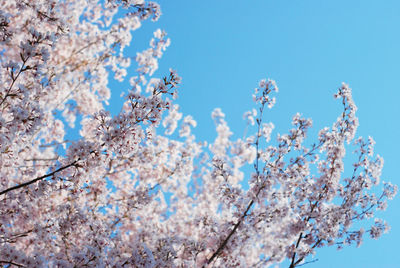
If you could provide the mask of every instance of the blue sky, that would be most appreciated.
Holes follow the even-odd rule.
[[[314,126],[309,138],[315,137],[317,131],[323,127],[332,125],[341,111],[341,104],[334,100],[333,95],[342,82],[348,83],[353,90],[353,97],[358,107],[359,127],[358,136],[373,136],[376,142],[375,151],[384,157],[385,163],[382,179],[399,184],[398,166],[400,147],[398,140],[400,136],[399,118],[400,112],[399,74],[400,66],[400,1],[394,0],[377,1],[361,0],[314,1],[306,0],[254,0],[250,1],[206,0],[199,1],[179,0],[159,0],[163,11],[161,19],[155,23],[147,23],[135,33],[130,51],[133,57],[137,50],[146,46],[154,29],[161,28],[167,31],[172,42],[161,61],[156,75],[160,77],[167,74],[168,68],[176,69],[183,79],[177,102],[185,115],[191,114],[199,124],[194,132],[199,140],[213,141],[216,136],[210,114],[215,107],[220,107],[227,116],[227,121],[237,138],[243,135],[245,123],[242,119],[243,113],[253,107],[251,95],[260,78],[270,78],[276,80],[280,90],[277,96],[277,104],[265,117],[266,122],[272,121],[276,127],[274,134],[284,132],[289,129],[292,116],[297,112],[313,119]],[[316,257],[320,260],[305,267],[399,267],[397,258],[400,235],[400,217],[397,212],[400,207],[399,198],[395,198],[382,216],[392,225],[392,230],[377,241],[366,239],[360,248],[348,247],[341,251],[332,248],[318,249]],[[113,93],[118,98],[119,94]]]

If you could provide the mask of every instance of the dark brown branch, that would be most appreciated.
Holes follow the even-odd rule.
[[[14,78],[14,74],[12,69],[11,71],[11,75],[12,81],[6,93],[6,94],[2,100],[1,99],[0,106],[1,106],[10,95],[10,93],[14,85],[21,73],[27,70],[25,66],[26,62],[28,61],[29,57],[25,59],[21,56],[22,60],[23,63],[18,72],[16,76]]]
[[[14,186],[0,192],[0,195],[2,195],[14,190],[27,186],[41,180],[46,179],[44,178],[50,177],[63,170],[75,165],[80,160],[78,159],[73,162],[54,171],[45,175],[38,177],[30,181]]]
[[[318,198],[311,207],[310,215],[306,218],[306,222],[308,222],[311,218],[311,216],[314,210],[318,204],[329,190],[328,186],[326,185],[325,185],[322,190],[323,191],[319,194]],[[302,257],[295,261],[296,253],[294,251],[289,268],[293,268],[297,266],[304,258],[305,256]],[[329,176],[331,181],[333,176],[334,168],[335,161],[337,160],[337,156],[336,156],[332,159],[331,164],[332,168],[331,169],[330,176]],[[297,241],[295,248],[297,249],[303,237],[303,233],[301,232]],[[322,240],[320,239],[313,247],[313,248],[319,244]],[[342,129],[340,133],[343,137],[344,130]],[[343,117],[344,119],[344,114]]]
[[[291,264],[290,264],[289,268],[294,268],[295,266],[295,264],[296,252],[294,252],[291,260]],[[297,249],[299,245],[301,240],[303,237],[303,233],[301,232],[297,241],[296,246],[295,248]]]
[[[12,262],[13,261],[8,261],[0,260],[0,264],[1,263],[8,265],[13,265],[19,267],[26,267],[26,266]]]
[[[234,225],[234,227],[229,234],[223,241],[207,262],[207,264],[209,264],[220,254],[227,244],[232,235],[234,234],[244,219],[246,217],[248,212],[254,203],[254,200],[252,200],[247,207],[245,211],[238,222]],[[257,180],[258,182],[258,177],[260,173],[259,168],[259,158],[260,156],[258,150],[259,152],[259,144],[261,125],[263,112],[265,104],[263,102],[260,108],[260,115],[256,122],[257,122],[258,127],[257,134],[257,138],[255,143],[256,147],[256,158],[254,166],[257,176]],[[258,197],[259,193],[265,188],[265,182],[264,180],[263,184],[258,190],[255,196]],[[294,137],[296,136],[292,137],[288,146],[290,149],[296,137]],[[276,163],[280,160],[282,156],[280,156],[275,160],[275,164]],[[270,90],[266,93],[268,94],[272,91]],[[314,147],[312,151],[308,153],[311,154],[315,147]],[[321,144],[316,147],[319,147],[323,143],[319,143]],[[299,244],[301,239],[301,237],[298,242]],[[291,150],[289,149],[288,153]],[[205,265],[202,266],[205,267]]]
[[[250,201],[246,209],[239,220],[238,221],[228,235],[219,246],[218,248],[213,254],[207,261],[207,264],[210,264],[222,251],[225,247],[229,241],[229,240],[233,235],[241,224],[244,219],[247,215],[248,212],[254,203],[254,199]],[[260,170],[259,172],[259,160],[260,156],[259,151],[259,142],[261,134],[261,125],[263,112],[264,110],[265,102],[262,102],[260,108],[260,113],[259,118],[256,119],[257,125],[258,127],[257,132],[257,136],[255,144],[256,146],[256,158],[254,166],[256,172],[257,178],[257,183],[259,179]],[[263,187],[260,187],[256,195],[257,197]],[[272,90],[268,90],[266,93],[265,95],[269,94]],[[205,267],[205,265],[202,266]]]
[[[302,262],[304,260],[305,256],[302,257],[295,262],[293,267],[297,267],[296,266],[298,267],[306,264],[309,263],[313,262],[318,261],[318,259],[314,261],[307,262],[300,265],[299,266],[300,262]],[[319,245],[319,244],[324,240],[320,239],[310,248],[313,249]]]
[[[247,215],[247,214],[254,202],[254,200],[252,200],[247,207],[246,211],[245,211],[240,219],[234,226],[234,227],[229,234],[210,258],[207,262],[207,264],[209,264],[220,254],[227,244],[232,235],[234,234],[244,219]],[[206,265],[202,266],[205,267],[205,266]]]
[[[313,263],[318,261],[318,259],[314,259],[316,260],[309,261],[302,264],[297,265],[297,267],[298,267],[308,264]]]

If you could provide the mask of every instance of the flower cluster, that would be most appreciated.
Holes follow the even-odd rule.
[[[11,267],[251,267],[266,267],[288,259],[291,267],[299,266],[320,247],[334,245],[340,248],[354,243],[359,246],[366,234],[375,239],[390,229],[387,224],[373,215],[376,210],[384,210],[397,191],[397,186],[384,182],[381,194],[376,189],[380,182],[383,159],[373,151],[374,139],[354,139],[358,123],[350,88],[343,83],[335,96],[342,101],[343,111],[332,127],[320,130],[316,143],[306,144],[307,133],[313,122],[296,113],[288,133],[273,137],[274,124],[263,122],[264,107],[272,108],[276,100],[271,94],[279,90],[273,80],[262,80],[253,97],[257,107],[244,115],[252,134],[235,140],[221,109],[216,109],[211,113],[216,126],[217,137],[211,144],[197,142],[192,130],[198,123],[190,116],[183,116],[174,102],[181,79],[173,69],[163,79],[153,77],[160,58],[170,43],[164,30],[156,30],[148,48],[136,54],[137,69],[133,75],[129,74],[130,89],[126,92],[121,111],[113,116],[105,109],[111,94],[108,81],[110,75],[121,81],[127,77],[132,58],[125,55],[125,48],[131,43],[133,31],[139,28],[145,19],[157,20],[161,13],[159,4],[143,0],[69,1],[47,0],[28,1],[18,0],[0,0],[0,81],[0,266]],[[345,173],[345,153],[348,146],[355,147],[356,160],[349,173]],[[67,126],[79,128],[80,138],[66,140]],[[364,228],[355,228],[353,223],[365,221]]]

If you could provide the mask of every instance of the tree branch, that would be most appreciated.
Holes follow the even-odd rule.
[[[14,190],[27,186],[36,182],[44,179],[48,177],[52,176],[57,173],[63,170],[75,165],[80,159],[78,159],[74,161],[73,162],[54,171],[45,175],[38,177],[30,181],[14,186],[0,192],[0,195],[2,195]]]
[[[252,200],[247,207],[246,211],[243,214],[240,219],[234,226],[234,227],[229,234],[210,258],[207,262],[207,264],[210,264],[221,252],[224,249],[232,235],[234,234],[242,222],[243,220],[247,215],[247,214],[254,202],[254,200]],[[202,266],[205,267],[205,265]]]

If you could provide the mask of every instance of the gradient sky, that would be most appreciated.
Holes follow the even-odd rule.
[[[322,127],[331,126],[341,111],[341,104],[333,99],[333,95],[342,82],[348,83],[353,90],[353,96],[357,106],[360,125],[357,136],[373,136],[376,142],[375,152],[383,156],[385,161],[382,179],[399,185],[399,158],[400,146],[398,142],[400,131],[399,123],[400,107],[399,103],[400,37],[400,0],[375,1],[361,0],[312,1],[308,0],[253,0],[249,1],[227,0],[159,0],[163,11],[161,19],[155,23],[148,22],[134,34],[133,42],[129,51],[134,55],[138,49],[145,48],[154,30],[160,27],[168,32],[172,42],[161,61],[156,76],[161,77],[168,73],[168,68],[176,69],[183,79],[177,102],[185,116],[191,114],[199,124],[194,132],[199,140],[213,141],[216,135],[210,113],[216,107],[220,107],[227,116],[227,120],[236,137],[242,137],[245,126],[242,114],[253,107],[251,95],[259,80],[263,78],[275,79],[279,87],[276,106],[266,114],[265,121],[274,123],[276,127],[273,135],[286,132],[290,127],[291,118],[297,112],[313,119],[313,131],[310,135],[311,140]],[[317,262],[309,264],[304,267],[400,267],[397,257],[400,238],[400,197],[389,202],[388,210],[381,215],[392,226],[392,230],[377,241],[366,238],[360,248],[348,247],[338,252],[334,247],[317,250]],[[114,92],[113,105],[120,94]]]

